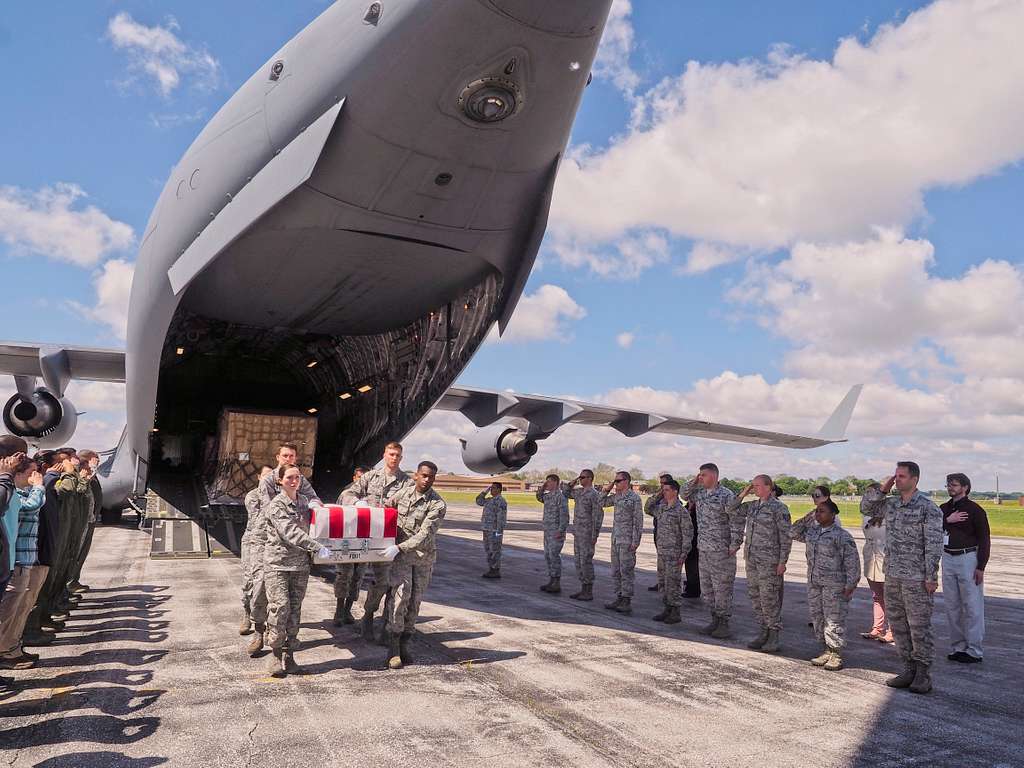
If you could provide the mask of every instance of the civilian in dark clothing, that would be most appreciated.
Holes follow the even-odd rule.
[[[984,573],[990,554],[990,528],[985,510],[968,497],[971,487],[970,479],[962,472],[947,475],[947,490],[952,498],[940,507],[943,513],[944,547],[942,558],[942,580],[944,601],[947,614],[952,652],[947,656],[949,660],[964,663],[977,663],[983,660],[984,612]]]
[[[62,526],[62,484],[66,486],[73,470],[69,459],[66,455],[48,451],[37,454],[36,461],[46,468],[43,480],[46,500],[40,512],[38,542],[38,564],[49,566],[48,576],[39,594],[36,605],[28,619],[23,640],[26,645],[47,645],[55,639],[51,631],[44,631],[44,624],[53,629],[59,629],[62,625],[52,619],[54,583],[60,574],[58,566],[62,561],[62,550],[66,549],[67,526]]]
[[[694,532],[690,550],[684,562],[685,572],[684,590],[682,594],[683,598],[701,598],[701,588],[699,572],[699,555],[697,547],[697,524],[696,505],[693,501],[687,504]]]

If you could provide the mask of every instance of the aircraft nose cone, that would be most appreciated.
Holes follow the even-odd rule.
[[[612,0],[488,0],[489,4],[501,12],[525,25],[553,33],[585,36],[599,31],[608,15]]]

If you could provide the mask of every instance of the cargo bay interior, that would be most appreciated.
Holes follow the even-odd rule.
[[[295,415],[315,419],[315,452],[308,457],[315,487],[328,498],[349,482],[354,465],[377,463],[387,441],[406,434],[446,391],[491,329],[500,292],[500,278],[492,271],[485,278],[448,301],[400,327],[372,334],[336,336],[288,326],[257,327],[196,314],[184,301],[170,329],[163,350],[149,474],[151,487],[163,494],[183,494],[174,487],[189,479],[201,480],[202,491],[213,489],[215,479],[226,471],[223,454],[218,460],[222,414],[228,409]],[[267,460],[242,445],[233,445],[230,458],[255,477],[259,462]]]

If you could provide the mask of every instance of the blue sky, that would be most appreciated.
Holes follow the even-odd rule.
[[[548,465],[603,461],[683,469],[705,455],[716,455],[741,477],[765,469],[811,475],[877,474],[908,452],[923,457],[932,486],[946,470],[963,469],[1024,486],[1018,463],[1024,385],[1024,326],[1012,317],[1024,250],[1022,138],[999,128],[1024,118],[1019,86],[1022,54],[1000,32],[1022,18],[1021,2],[849,3],[620,1],[576,126],[547,241],[526,292],[545,327],[514,326],[508,340],[485,346],[461,379],[466,384],[605,400],[769,428],[813,430],[852,382],[870,384],[851,430],[851,446],[802,455],[660,439],[630,441],[577,429],[549,441],[538,460]],[[327,4],[312,2],[120,2],[13,5],[0,22],[0,55],[9,63],[0,133],[0,254],[11,320],[3,337],[118,347],[124,290],[137,239],[169,171],[204,124],[251,73]],[[81,438],[102,441],[118,430],[120,399],[111,387],[92,387],[79,396],[90,407]],[[410,442],[459,471],[452,433],[466,430],[452,415],[431,416]],[[782,142],[791,130],[807,131],[821,151],[790,151]],[[84,221],[101,240],[80,249],[73,229]],[[751,188],[772,199],[763,211],[748,208]],[[719,266],[700,268],[698,253],[723,254]],[[181,46],[153,59],[154,40]],[[159,81],[144,66],[156,62],[171,80]],[[892,330],[881,343],[871,318]],[[721,122],[725,131],[708,131],[704,115]],[[706,172],[712,185],[692,186]],[[979,61],[977,47],[993,54]]]

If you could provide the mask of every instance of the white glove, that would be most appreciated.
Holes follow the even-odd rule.
[[[396,557],[400,554],[401,550],[397,545],[391,545],[384,549],[382,555],[386,560],[390,561],[394,561]]]
[[[322,560],[327,560],[331,558],[332,554],[332,550],[327,547],[321,547],[319,551],[317,552],[316,557]]]

